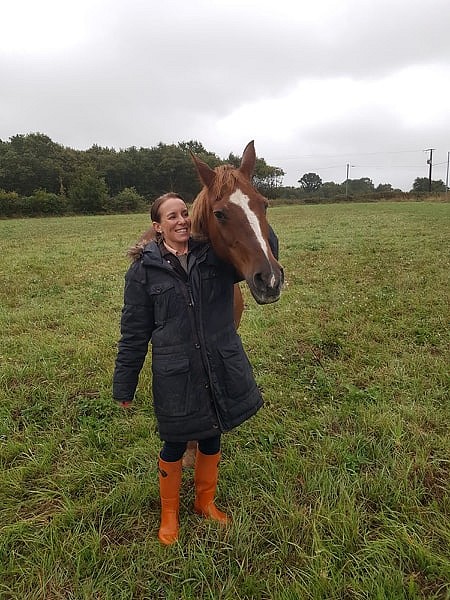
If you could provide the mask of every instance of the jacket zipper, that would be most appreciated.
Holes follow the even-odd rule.
[[[196,318],[196,305],[193,297],[191,284],[189,280],[190,276],[190,268],[186,282],[178,274],[171,266],[167,266],[163,263],[162,265],[153,265],[168,271],[176,280],[187,303],[189,317],[191,321],[191,328],[194,333],[194,340],[195,344],[200,350],[204,366],[208,377],[214,411],[217,421],[219,427],[222,432],[226,430],[220,417],[216,404],[214,388],[211,373],[211,367],[206,352],[206,344],[203,343],[204,339],[203,328],[201,320]],[[206,250],[196,257],[197,261],[206,254]],[[200,290],[199,299],[201,299],[201,288]]]
[[[192,303],[192,313],[194,321],[194,327],[196,338],[199,344],[203,362],[208,377],[210,390],[212,399],[212,403],[219,428],[223,432],[225,428],[222,421],[216,404],[215,395],[210,363],[207,356],[205,339],[202,321],[200,317],[201,313],[201,285],[199,285],[199,300],[200,304],[198,312],[195,310],[195,306],[192,294],[192,288],[190,283],[188,280],[185,284]],[[198,319],[196,318],[196,314],[198,314]]]

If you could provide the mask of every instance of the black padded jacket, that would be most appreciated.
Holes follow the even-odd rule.
[[[235,328],[233,308],[233,285],[239,278],[233,267],[219,259],[208,243],[189,240],[188,273],[181,272],[173,255],[163,256],[157,243],[153,240],[144,249],[140,259],[131,265],[126,275],[120,338],[113,381],[113,396],[118,401],[133,400],[139,377],[151,340],[152,356],[151,361],[154,410],[161,439],[173,442],[208,438],[234,428],[256,413],[263,404],[263,399],[254,378],[251,366]],[[272,235],[271,246],[277,255],[277,239]]]

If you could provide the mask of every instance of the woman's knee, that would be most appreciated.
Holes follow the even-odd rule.
[[[181,459],[186,449],[187,442],[169,442],[165,441],[162,449],[160,453],[161,459],[167,462],[175,462]]]
[[[198,447],[201,453],[207,455],[212,455],[216,454],[220,451],[221,443],[221,435],[201,440],[200,439],[198,443]]]

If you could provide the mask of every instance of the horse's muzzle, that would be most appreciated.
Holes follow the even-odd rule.
[[[267,271],[255,273],[251,278],[247,279],[247,283],[254,298],[258,304],[266,304],[273,303],[279,300],[284,281],[284,270],[280,267],[276,269],[271,269]]]

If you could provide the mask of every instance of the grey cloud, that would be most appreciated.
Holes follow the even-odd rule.
[[[240,152],[240,145],[248,140],[236,140],[237,147],[225,149],[224,141],[216,139],[214,123],[245,105],[262,99],[281,98],[304,80],[344,77],[363,82],[375,82],[413,65],[448,64],[450,59],[450,38],[448,31],[450,4],[447,0],[432,0],[426,3],[415,0],[343,1],[337,13],[326,14],[321,21],[312,22],[302,18],[302,2],[291,3],[290,13],[283,2],[269,10],[266,4],[262,7],[194,1],[188,3],[175,1],[160,3],[132,0],[126,3],[110,2],[104,4],[104,13],[89,25],[89,34],[80,46],[47,56],[38,53],[20,58],[11,54],[0,57],[0,109],[4,118],[0,126],[0,138],[30,131],[42,131],[60,143],[86,148],[95,143],[118,147],[174,142],[194,138],[204,142],[210,149],[219,153]],[[403,146],[407,149],[426,144],[447,144],[443,131],[448,128],[448,123],[407,128],[386,109],[368,107],[360,113],[344,115],[336,123],[324,117],[324,126],[302,126],[293,141],[265,143],[256,148],[266,159],[290,172],[293,161],[276,161],[291,155],[362,152],[367,149]],[[295,167],[287,179],[291,184],[297,180]]]

